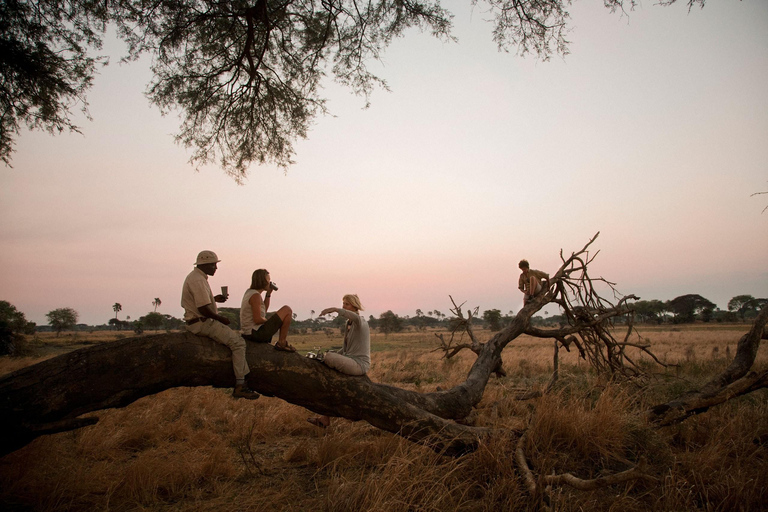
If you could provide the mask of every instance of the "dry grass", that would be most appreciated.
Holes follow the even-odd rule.
[[[552,491],[556,510],[759,510],[768,500],[768,395],[765,390],[734,401],[670,429],[652,430],[635,413],[664,397],[694,386],[727,365],[726,355],[746,329],[714,326],[708,329],[647,329],[642,332],[667,361],[681,363],[679,368],[659,371],[659,378],[646,390],[612,384],[596,377],[571,354],[565,354],[560,384],[555,392],[529,404],[514,400],[515,389],[545,384],[553,367],[551,343],[522,336],[504,352],[509,377],[490,381],[474,422],[498,429],[498,433],[474,453],[459,459],[448,459],[363,423],[337,419],[325,432],[305,422],[309,411],[272,397],[253,402],[229,398],[224,390],[208,388],[176,388],[138,401],[125,408],[98,412],[99,424],[76,431],[43,437],[0,460],[0,509],[54,511],[77,510],[217,511],[221,510],[436,511],[529,510],[535,502],[522,485],[512,460],[517,439],[509,430],[531,423],[525,451],[536,475],[568,471],[584,479],[642,464],[659,484],[632,482],[594,491],[577,491],[563,486]],[[431,350],[435,343],[433,333],[406,333],[375,337],[371,380],[423,391],[449,387],[463,380],[475,356],[467,353],[447,362]],[[291,342],[301,350],[338,345],[338,339],[319,334],[293,337]],[[82,336],[69,344],[45,337],[38,340],[40,353],[49,353],[94,340]],[[6,373],[40,359],[0,359],[0,373]],[[768,350],[761,348],[757,365],[766,367]]]

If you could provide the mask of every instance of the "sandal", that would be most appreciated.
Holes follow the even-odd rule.
[[[277,342],[274,346],[275,350],[289,352],[296,352],[296,349],[291,345],[287,343],[285,345],[278,343]]]
[[[324,429],[328,427],[329,425],[324,424],[319,417],[311,417],[306,420],[311,424]]]

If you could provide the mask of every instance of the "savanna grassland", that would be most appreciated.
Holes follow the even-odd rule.
[[[655,376],[644,386],[614,383],[595,375],[575,353],[560,350],[560,377],[552,392],[534,400],[520,401],[514,398],[520,389],[545,386],[553,370],[553,343],[521,335],[503,351],[507,377],[490,379],[483,399],[470,419],[475,425],[493,427],[498,432],[472,453],[460,458],[447,458],[364,423],[338,419],[325,431],[305,422],[311,412],[276,398],[263,397],[257,401],[231,400],[226,389],[176,388],[140,400],[124,408],[98,412],[99,423],[76,431],[44,436],[0,460],[0,510],[52,510],[255,511],[266,510],[387,511],[450,511],[532,510],[538,503],[528,494],[514,463],[517,431],[529,425],[524,451],[535,476],[569,472],[585,480],[639,466],[656,481],[637,480],[585,492],[566,486],[552,488],[552,505],[555,510],[620,510],[624,512],[650,510],[764,510],[768,501],[768,391],[762,390],[731,401],[673,427],[655,429],[646,424],[639,413],[686,390],[697,387],[727,366],[747,325],[696,325],[640,328],[661,360],[678,366],[651,366],[648,356],[638,356]],[[434,331],[372,336],[371,380],[426,392],[463,382],[475,355],[467,351],[448,361],[433,351],[438,343]],[[115,339],[115,332],[41,336],[29,340],[26,358],[0,358],[0,373],[5,374],[60,352]],[[300,352],[340,344],[340,337],[320,333],[290,337]],[[757,356],[756,369],[768,366],[768,349],[763,344]],[[479,330],[481,342],[492,334]]]

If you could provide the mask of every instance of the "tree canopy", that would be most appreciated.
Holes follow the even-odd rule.
[[[23,341],[23,334],[34,334],[36,326],[35,322],[27,321],[24,313],[17,310],[15,306],[6,301],[2,300],[0,303],[0,355],[16,353],[16,349],[19,341]]]
[[[72,328],[77,324],[78,314],[73,308],[58,308],[47,313],[46,316],[52,328],[56,331],[57,335],[63,330]]]
[[[318,89],[326,75],[367,99],[376,86],[387,88],[385,80],[369,71],[368,63],[379,58],[391,41],[413,26],[430,32],[436,37],[451,40],[451,13],[442,7],[439,0],[373,0],[364,4],[353,0],[261,0],[221,2],[210,0],[117,0],[111,3],[88,0],[11,0],[0,4],[0,67],[3,79],[0,85],[0,158],[9,165],[14,142],[22,126],[54,132],[80,130],[72,122],[71,109],[78,104],[87,115],[86,92],[92,83],[97,64],[106,60],[93,54],[99,50],[106,27],[112,23],[128,45],[127,61],[148,54],[152,57],[153,77],[148,85],[148,99],[165,113],[180,110],[182,122],[176,140],[193,151],[192,164],[216,163],[238,181],[246,177],[249,165],[270,163],[285,167],[292,163],[294,140],[306,137],[311,122],[327,109]],[[568,0],[470,0],[470,5],[479,5],[493,20],[492,38],[501,50],[516,49],[521,55],[532,54],[545,60],[554,54],[568,54]],[[632,10],[637,0],[603,0],[610,10]],[[704,0],[688,0],[688,5],[704,4]],[[678,0],[661,0],[668,5]]]
[[[666,306],[668,310],[674,313],[676,322],[693,322],[696,315],[702,315],[704,320],[708,321],[716,305],[709,300],[697,294],[689,294],[677,297],[669,301]]]

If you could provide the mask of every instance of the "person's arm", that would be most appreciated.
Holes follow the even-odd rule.
[[[265,323],[267,319],[262,316],[261,307],[262,299],[259,293],[254,293],[249,300],[250,305],[252,310],[252,314],[255,325],[261,325]],[[268,299],[264,302],[265,306],[265,312],[268,305]]]
[[[217,314],[214,310],[211,304],[206,304],[197,308],[199,313],[206,318],[211,318],[216,320],[226,325],[230,325],[230,320],[223,316]]]
[[[331,313],[336,313],[341,316],[348,320],[352,321],[354,323],[360,323],[360,316],[354,312],[341,308],[326,308],[319,314],[322,316]]]
[[[518,287],[521,292],[525,293],[526,279],[525,281],[524,274],[521,273],[521,274],[518,280]]]
[[[272,290],[268,289],[266,292],[264,300],[263,300],[265,308],[265,311],[268,311],[269,309],[271,298]]]

